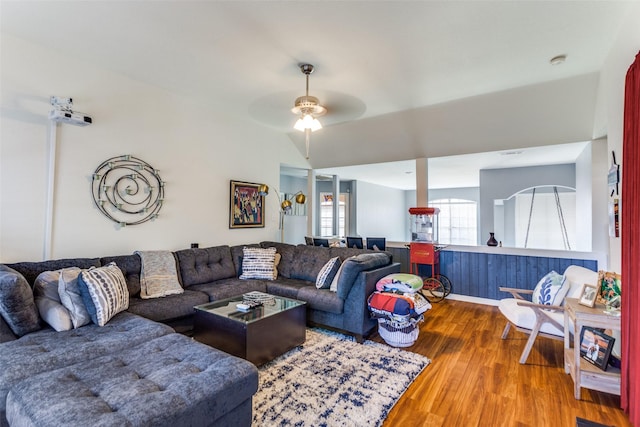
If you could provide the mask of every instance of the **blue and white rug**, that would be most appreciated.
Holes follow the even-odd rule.
[[[280,426],[380,426],[393,406],[416,377],[431,361],[427,358],[417,354],[369,341],[359,345],[352,337],[320,329],[308,329],[305,343],[259,368],[259,388],[253,399],[253,427]]]

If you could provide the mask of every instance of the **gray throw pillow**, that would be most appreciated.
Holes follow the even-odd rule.
[[[59,332],[73,329],[73,324],[68,310],[63,306],[59,296],[58,288],[61,269],[54,271],[46,271],[38,275],[34,283],[34,287],[33,291],[36,305],[42,319],[54,329]]]
[[[29,284],[21,274],[14,270],[4,265],[0,265],[0,314],[16,336],[21,336],[39,330],[40,326],[38,312],[35,304],[32,290]]]
[[[78,284],[78,277],[82,270],[76,267],[72,267],[61,270],[58,287],[59,296],[63,305],[69,312],[74,328],[78,328],[91,322],[91,318],[85,306]]]

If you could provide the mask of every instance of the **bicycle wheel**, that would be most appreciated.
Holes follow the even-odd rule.
[[[445,295],[445,289],[442,283],[433,277],[429,277],[424,279],[423,284],[422,293],[429,302],[438,302],[444,299]]]
[[[445,293],[445,297],[449,295],[450,294],[452,290],[452,286],[451,282],[449,278],[443,275],[439,274],[438,274],[434,277],[439,281],[440,281],[444,287]]]

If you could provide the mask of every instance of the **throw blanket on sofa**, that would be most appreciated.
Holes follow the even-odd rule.
[[[169,251],[135,251],[134,253],[141,257],[141,265],[140,282],[141,288],[140,297],[144,299],[154,298],[183,293],[184,291],[179,282],[178,277],[176,263],[173,253]]]

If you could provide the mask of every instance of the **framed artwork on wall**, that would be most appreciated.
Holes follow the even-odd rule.
[[[260,184],[231,180],[230,183],[230,203],[229,228],[257,228],[264,227],[264,196],[259,193],[259,188]]]

